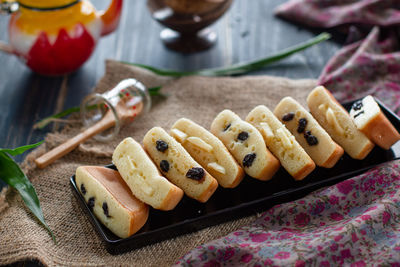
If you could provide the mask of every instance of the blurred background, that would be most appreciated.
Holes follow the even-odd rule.
[[[167,49],[161,41],[159,35],[163,27],[152,18],[144,0],[139,1],[124,1],[123,12],[119,26],[115,32],[101,38],[91,58],[76,72],[60,77],[45,77],[34,73],[15,57],[0,52],[0,147],[11,148],[40,141],[48,131],[58,130],[51,125],[42,130],[33,130],[33,124],[41,119],[70,107],[79,105],[84,96],[88,95],[96,83],[104,75],[105,59],[111,59],[146,64],[161,68],[184,70],[191,70],[224,66],[235,63],[258,59],[299,43],[315,36],[319,31],[304,28],[275,17],[272,11],[286,0],[235,0],[226,14],[211,27],[219,34],[217,44],[207,51],[193,54],[182,54]],[[326,62],[339,48],[340,44],[329,40],[249,75],[278,75],[296,79],[305,78],[317,78]],[[7,31],[9,16],[0,16],[0,40],[8,41]],[[110,4],[109,0],[94,0],[93,3],[97,9],[105,9]],[[17,157],[18,162],[23,158]]]

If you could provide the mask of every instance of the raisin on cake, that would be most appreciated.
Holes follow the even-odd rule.
[[[369,95],[362,99],[354,103],[350,111],[350,115],[353,119],[358,129],[368,136],[372,142],[381,147],[385,149],[389,149],[393,144],[400,140],[400,136],[398,132],[386,117],[383,113],[373,97]]]
[[[246,121],[250,123],[260,131],[268,148],[279,160],[281,164],[295,180],[302,180],[315,169],[315,163],[299,144],[294,137],[266,106],[262,105],[259,105],[252,110],[247,116]]]
[[[352,158],[361,160],[365,158],[373,148],[374,144],[360,131],[357,128],[349,114],[337,101],[329,91],[322,86],[318,86],[310,92],[307,98],[307,103],[311,113],[321,126],[329,133],[333,140],[339,144]]]
[[[120,174],[136,197],[156,209],[165,210],[171,210],[177,205],[183,196],[183,191],[178,187],[173,184],[160,174],[157,168],[148,156],[140,144],[133,139],[128,137],[119,144],[114,151],[112,159]]]
[[[174,137],[177,141],[181,143],[182,145],[197,162],[201,165],[215,178],[222,187],[229,188],[234,188],[241,182],[244,176],[244,172],[243,170],[229,152],[224,145],[218,138],[201,126],[186,118],[182,118],[175,122],[170,131],[170,135]]]
[[[220,139],[240,164],[248,175],[259,180],[270,180],[272,177],[280,167],[280,163],[271,153],[267,148],[262,136],[255,127],[241,119],[240,117],[230,110],[224,110],[216,116],[211,126],[211,132]]]
[[[164,130],[159,127],[154,127],[147,132],[143,140],[144,148],[165,176],[173,183],[182,189],[186,195],[201,202],[206,202],[212,195],[218,187],[218,183],[204,168],[200,166],[179,143]]]
[[[149,206],[136,198],[132,193],[117,171],[108,168],[95,166],[81,166],[77,168],[75,178],[77,187],[87,203],[88,206],[98,219],[109,229],[116,235],[122,238],[128,237],[136,233],[146,223],[149,212]]]
[[[301,105],[297,101],[290,97],[284,97],[275,108],[274,113],[276,116],[294,136],[299,143],[318,166],[329,168],[333,167],[341,157],[344,152],[343,148],[333,141],[327,132],[323,129],[309,112]]]

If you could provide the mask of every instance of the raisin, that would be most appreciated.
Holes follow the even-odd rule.
[[[256,154],[255,153],[251,153],[249,154],[248,154],[244,157],[243,162],[243,166],[246,167],[251,167],[251,165],[252,165],[255,158],[256,158]]]
[[[244,141],[248,139],[249,135],[247,132],[243,131],[239,133],[237,139],[241,141]]]
[[[156,143],[156,149],[161,152],[163,152],[167,150],[168,149],[168,145],[165,141],[161,140],[157,140]]]
[[[292,112],[288,112],[290,113],[286,113],[282,118],[283,121],[291,121],[294,117],[295,114]]]
[[[319,144],[318,143],[318,138],[311,134],[311,131],[307,131],[304,133],[304,137],[309,145],[311,146]]]
[[[299,133],[303,133],[307,125],[307,119],[303,118],[301,118],[300,120],[299,118],[297,132]]]
[[[166,160],[162,160],[160,163],[160,169],[164,172],[168,172],[170,167],[169,164],[170,163]]]
[[[362,100],[357,100],[359,101],[354,102],[352,106],[352,109],[355,110],[360,110],[363,106]]]
[[[108,206],[106,202],[103,202],[103,206],[102,204],[103,211],[106,217],[110,218],[112,216],[109,215]]]
[[[91,211],[93,211],[93,210],[95,203],[95,199],[96,198],[93,197],[89,198],[88,202],[88,206]]]
[[[81,189],[81,193],[84,195],[85,195],[87,191],[83,183],[82,182],[80,189]]]
[[[186,172],[186,177],[191,179],[199,181],[200,180],[204,177],[205,173],[203,168],[196,167],[192,167],[194,168],[189,169],[187,173]]]
[[[360,111],[360,112],[354,115],[353,118],[355,118],[364,113],[364,111]]]
[[[230,124],[226,125],[226,126],[223,130],[224,132],[228,130],[231,126],[231,124]]]

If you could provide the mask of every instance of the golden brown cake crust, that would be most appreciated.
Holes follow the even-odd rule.
[[[373,143],[369,143],[371,144],[367,144],[369,145],[365,147],[364,150],[362,150],[356,159],[360,159],[361,160],[365,158],[371,151],[374,147],[374,144]]]
[[[370,138],[372,142],[383,148],[387,150],[395,143],[400,139],[400,135],[394,127],[386,117],[381,111],[378,116],[377,116],[364,127],[361,131]]]
[[[241,168],[240,167],[237,175],[232,183],[230,187],[226,187],[229,188],[234,188],[236,187],[240,184],[243,179],[245,175],[245,173],[243,169]]]
[[[129,227],[129,232],[119,237],[127,237],[132,235],[142,228],[146,222],[148,218],[149,212],[149,206],[144,203],[138,199],[134,196],[125,182],[120,175],[118,171],[113,170],[109,168],[96,166],[81,166],[77,168],[76,175],[82,175],[86,172],[92,178],[104,187],[107,192],[130,214]],[[112,231],[116,234],[114,231],[110,229]]]
[[[281,165],[279,160],[274,156],[272,154],[268,149],[267,151],[270,155],[268,156],[269,160],[269,162],[268,164],[261,173],[260,176],[262,178],[256,178],[262,181],[266,181],[271,179],[276,172],[277,172]]]
[[[271,179],[274,174],[278,169],[280,165],[279,160],[269,151],[261,134],[253,125],[243,120],[236,114],[230,110],[227,109],[222,111],[216,116],[211,125],[211,132],[221,140],[230,152],[243,168],[245,173],[251,177],[263,181]],[[250,166],[244,166],[244,159],[249,155],[254,156],[256,164],[250,164]],[[245,138],[238,143],[238,135],[243,132],[247,134]]]
[[[113,156],[113,161],[119,172],[134,195],[139,199],[156,209],[165,210],[171,210],[178,204],[183,195],[183,191],[175,185],[162,176],[157,168],[141,145],[132,138],[128,137],[121,141],[114,151]],[[143,175],[147,177],[146,181],[154,192],[151,196],[146,194],[141,183],[136,183],[140,180],[144,180]],[[128,161],[135,162],[141,167],[135,167],[125,163]],[[141,171],[142,175],[138,175]]]
[[[162,210],[166,211],[174,209],[178,203],[179,203],[183,196],[183,191],[179,188],[175,186],[173,187],[172,187],[159,209]]]
[[[296,180],[301,180],[303,179],[314,170],[316,166],[314,162],[312,161],[311,161],[300,170],[297,173],[293,174],[293,178]]]
[[[304,108],[301,104],[291,97],[284,97],[275,108],[274,113],[276,117],[280,120],[293,135],[300,144],[315,163],[318,166],[329,168],[333,167],[343,153],[343,150],[338,149],[338,145],[326,131],[311,114],[311,113]],[[309,144],[305,135],[306,132],[314,136],[318,143],[314,144]],[[298,129],[300,120],[306,121],[304,130],[299,133]],[[284,120],[284,116],[293,115],[293,117],[287,117]]]
[[[146,204],[135,197],[125,182],[120,175],[118,171],[113,170],[109,168],[96,166],[81,166],[80,168],[86,170],[91,176],[102,184],[113,197],[119,201],[122,206],[123,206],[134,214],[138,211],[148,208]]]
[[[331,155],[321,166],[327,168],[332,168],[337,162],[344,153],[344,149],[340,146],[336,144],[336,147],[334,151]]]
[[[332,139],[342,147],[352,158],[360,160],[364,159],[373,148],[374,145],[364,133],[358,129],[350,115],[337,101],[329,91],[322,86],[318,86],[312,91],[310,93],[307,98],[307,102],[311,113],[321,126],[331,135]],[[330,123],[328,119],[328,110],[331,109],[329,115]],[[323,112],[321,107],[326,109]],[[342,121],[340,125],[338,121]]]
[[[206,201],[218,187],[218,183],[214,177],[209,174],[206,170],[202,168],[200,164],[196,162],[178,141],[177,141],[164,130],[160,127],[154,127],[146,133],[143,139],[144,148],[153,161],[159,168],[162,172],[161,163],[162,161],[166,161],[168,164],[168,169],[164,170],[163,174],[173,183],[184,191],[187,196],[202,202]],[[203,178],[201,180],[191,179],[187,176],[188,170],[198,168],[204,172]],[[157,148],[157,141],[163,141],[166,145],[165,149],[161,150]]]
[[[206,129],[189,119],[185,118],[181,118],[174,123],[170,131],[170,135],[174,137],[200,165],[202,165],[218,182],[223,188],[234,188],[240,183],[244,176],[244,171],[222,142],[214,135]],[[214,168],[209,166],[214,164],[222,167],[223,172],[219,172]],[[195,141],[200,141],[200,145],[193,143],[193,139],[198,139]],[[203,141],[206,147],[201,147]],[[212,149],[207,148],[208,144]]]
[[[143,226],[146,222],[148,218],[149,212],[149,208],[147,205],[147,209],[143,209],[135,213],[132,212],[133,217],[132,215],[130,226],[130,235],[132,235],[142,228]]]
[[[213,179],[208,188],[201,194],[197,200],[200,202],[204,203],[205,202],[211,197],[216,190],[218,186],[218,184],[217,180]]]

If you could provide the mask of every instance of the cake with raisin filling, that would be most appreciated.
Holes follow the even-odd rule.
[[[295,138],[265,105],[259,105],[252,110],[247,116],[246,121],[253,125],[261,133],[268,148],[279,160],[281,164],[290,175],[296,180],[302,180],[315,169],[315,163],[299,144]]]
[[[297,101],[290,97],[284,97],[275,108],[274,113],[276,116],[294,136],[299,143],[318,166],[329,168],[333,167],[341,157],[344,152],[343,148],[333,141],[327,132],[323,129],[309,112],[301,105]]]
[[[77,187],[84,198],[89,208],[100,221],[117,236],[123,238],[129,237],[138,231],[146,223],[149,212],[149,206],[136,198],[132,193],[117,171],[108,168],[95,166],[79,166],[76,171],[75,179]]]
[[[140,144],[130,137],[128,137],[119,144],[114,151],[112,159],[120,174],[136,197],[156,209],[165,210],[171,210],[177,205],[183,196],[183,191],[165,178],[166,177],[161,176],[157,168],[146,153]]]
[[[381,110],[379,106],[373,97],[369,95],[362,99],[355,102],[352,106],[350,111],[350,115],[353,119],[358,129],[368,136],[372,142],[381,147],[385,149],[389,149],[393,144],[400,140],[400,136],[398,132],[386,117]]]
[[[255,127],[241,119],[240,117],[230,110],[224,110],[217,115],[211,125],[211,132],[220,139],[249,176],[261,180],[270,180],[272,177],[280,167],[280,163],[275,157],[267,148],[262,136]]]
[[[242,180],[244,176],[244,172],[243,170],[229,152],[224,145],[218,138],[201,126],[186,118],[182,118],[175,122],[170,131],[170,135],[174,137],[177,141],[181,143],[182,145],[197,162],[201,165],[215,178],[222,187],[229,188],[236,187]]]
[[[202,166],[193,159],[187,151],[183,148],[181,144],[172,137],[163,129],[159,127],[154,127],[147,132],[143,140],[144,148],[161,171],[161,173],[173,183],[182,189],[186,195],[201,202],[206,202],[212,195],[218,187],[218,183],[215,178],[210,175]]]
[[[350,157],[361,160],[365,158],[373,148],[374,144],[358,129],[347,111],[340,105],[330,92],[322,86],[318,86],[310,92],[307,98],[307,103],[311,113],[321,126],[329,133],[333,140],[339,144]]]

